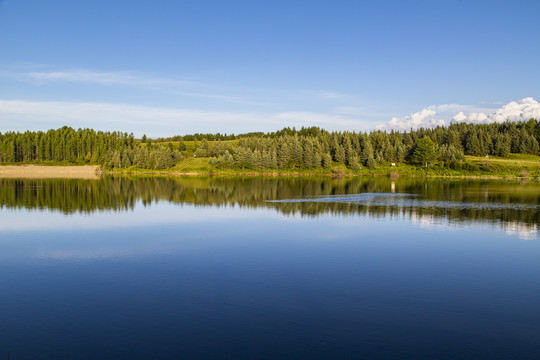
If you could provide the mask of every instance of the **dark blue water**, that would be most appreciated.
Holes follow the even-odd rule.
[[[540,244],[536,226],[516,221],[455,220],[440,215],[440,210],[459,206],[443,198],[439,204],[418,194],[385,194],[338,196],[334,202],[395,207],[409,211],[372,213],[322,212],[314,215],[286,214],[265,201],[254,207],[222,204],[213,206],[161,201],[145,206],[139,199],[130,209],[67,213],[52,209],[4,207],[0,211],[0,359],[11,352],[11,359],[164,359],[195,358],[268,359],[302,358],[307,359],[540,359]],[[509,208],[522,207],[537,213],[537,203],[508,204]],[[490,202],[475,205],[494,212],[504,203]],[[331,197],[309,196],[291,201],[333,201]],[[435,208],[426,213],[422,208]]]

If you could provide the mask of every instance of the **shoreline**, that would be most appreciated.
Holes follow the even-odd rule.
[[[0,178],[64,178],[85,179],[98,180],[103,174],[112,175],[134,176],[138,175],[145,176],[233,176],[260,177],[331,177],[335,178],[350,177],[387,177],[392,179],[405,178],[436,178],[459,179],[509,180],[528,181],[539,181],[538,177],[534,176],[502,175],[455,175],[433,174],[400,174],[396,172],[392,172],[387,174],[378,173],[370,174],[352,174],[348,173],[338,174],[326,173],[278,172],[274,171],[270,172],[215,172],[209,171],[201,172],[191,171],[187,172],[177,171],[148,171],[141,169],[134,171],[128,169],[110,170],[103,170],[99,165],[66,165],[60,166],[52,165],[23,164],[19,165],[0,165]]]
[[[345,174],[339,175],[331,174],[309,173],[293,173],[271,172],[258,172],[238,173],[232,172],[228,173],[220,172],[169,172],[121,171],[103,171],[102,174],[129,176],[181,176],[235,176],[239,177],[243,176],[250,177],[329,177],[339,179],[339,178],[356,177],[386,177],[395,180],[402,178],[431,178],[454,179],[498,180],[521,181],[536,181],[540,180],[534,177],[528,177],[504,175],[441,175],[434,174],[422,175],[410,174],[394,176],[390,174]]]
[[[101,168],[96,165],[72,166],[54,166],[44,165],[23,164],[19,165],[0,165],[0,178],[24,178],[37,179],[41,178],[46,179],[54,178],[81,179],[95,180],[99,179],[102,173]]]

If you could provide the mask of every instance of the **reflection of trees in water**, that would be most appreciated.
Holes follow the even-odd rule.
[[[388,216],[429,217],[454,221],[518,223],[537,228],[540,218],[539,206],[540,200],[540,186],[536,184],[521,185],[516,183],[464,180],[389,179],[385,178],[343,178],[339,179],[290,177],[270,178],[251,177],[237,178],[215,177],[106,177],[98,181],[51,179],[0,179],[0,206],[9,208],[52,209],[68,213],[87,213],[106,210],[123,211],[132,209],[139,200],[145,205],[160,201],[207,206],[237,205],[243,207],[268,207],[285,214],[296,214],[305,216],[357,214],[378,217]],[[343,195],[365,193],[391,193],[417,194],[418,202],[402,203],[389,201],[387,205],[356,202],[325,201],[301,202],[266,202],[270,200],[299,199],[307,197]],[[458,203],[479,205],[462,207]],[[489,206],[495,204],[508,204],[508,206]],[[449,203],[459,206],[445,206]]]
[[[538,209],[528,208],[523,209],[499,207],[495,208],[486,207],[468,208],[455,208],[439,207],[395,206],[365,205],[350,203],[320,202],[305,202],[297,203],[271,203],[281,212],[288,215],[300,214],[303,216],[316,216],[322,214],[329,213],[333,215],[354,214],[363,215],[378,218],[390,216],[396,218],[405,217],[411,219],[420,219],[425,222],[444,219],[450,222],[462,222],[477,223],[484,222],[501,224],[505,229],[511,224],[518,223],[524,226],[528,229],[536,231],[540,218],[540,214]]]

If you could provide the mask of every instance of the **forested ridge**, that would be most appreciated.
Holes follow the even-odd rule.
[[[481,125],[458,123],[445,127],[398,132],[373,131],[369,133],[346,132],[329,132],[316,127],[304,128],[299,130],[287,128],[271,133],[254,133],[238,135],[202,134],[180,136],[164,139],[137,139],[131,134],[120,132],[104,132],[91,129],[76,129],[65,127],[55,130],[0,133],[0,163],[41,163],[54,162],[76,164],[96,164],[112,168],[128,168],[134,166],[147,169],[169,169],[185,157],[208,157],[211,165],[223,168],[254,169],[303,169],[330,168],[336,165],[344,165],[353,170],[364,168],[372,169],[383,163],[409,163],[424,167],[435,165],[454,168],[461,168],[465,155],[483,156],[490,155],[505,157],[511,153],[540,155],[540,121],[535,119],[524,122],[510,122]],[[189,141],[195,143],[189,152],[184,144]]]

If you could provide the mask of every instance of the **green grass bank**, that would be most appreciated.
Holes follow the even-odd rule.
[[[336,163],[328,169],[319,168],[313,169],[296,168],[292,169],[257,169],[221,168],[210,164],[208,158],[187,157],[171,168],[162,170],[151,170],[132,167],[125,169],[104,169],[105,172],[117,174],[124,173],[187,175],[238,175],[273,176],[290,175],[321,176],[379,176],[402,177],[457,177],[540,180],[540,156],[517,154],[512,154],[507,158],[493,157],[479,157],[467,156],[465,161],[452,168],[436,165],[427,168],[404,163],[397,163],[393,165],[389,163],[379,164],[373,169],[362,168],[356,171]]]

